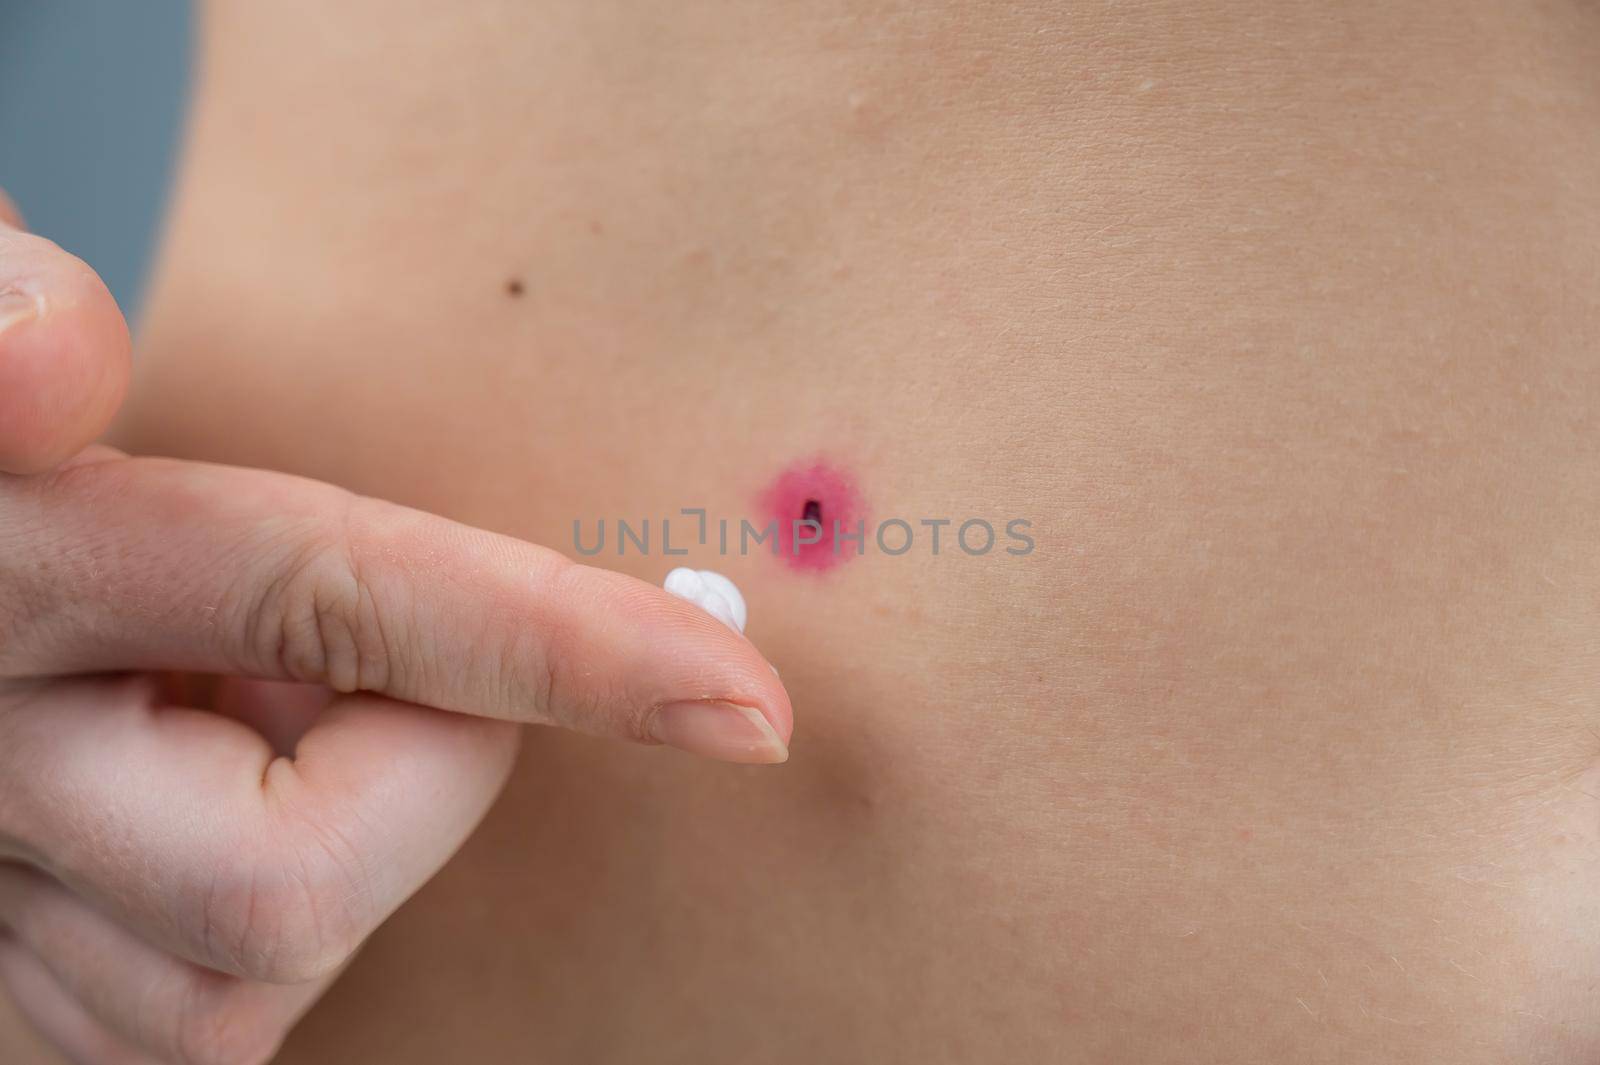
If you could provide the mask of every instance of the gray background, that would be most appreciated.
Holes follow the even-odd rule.
[[[20,206],[31,227],[83,258],[99,272],[130,316],[138,306],[145,265],[160,216],[182,120],[182,99],[187,80],[190,34],[188,0],[0,0],[0,183]]]

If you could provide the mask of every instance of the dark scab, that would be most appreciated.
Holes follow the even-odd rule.
[[[804,503],[802,511],[802,520],[806,522],[814,522],[819,528],[821,524],[821,506],[820,501],[813,499],[807,499]]]

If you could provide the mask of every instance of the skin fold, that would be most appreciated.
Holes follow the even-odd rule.
[[[1032,522],[1032,554],[876,553],[824,570],[711,554],[590,559],[654,582],[679,563],[726,572],[750,603],[749,637],[778,668],[795,707],[788,765],[727,766],[533,727],[501,798],[454,860],[380,930],[290,1037],[278,1060],[293,1065],[357,1062],[1590,1062],[1600,1059],[1600,868],[1600,11],[1591,3],[824,3],[280,3],[209,3],[189,139],[115,445],[131,451],[287,470],[536,543],[570,548],[574,519],[755,515],[780,472],[820,455],[847,471],[870,514]],[[7,1031],[5,1061],[54,1060]]]

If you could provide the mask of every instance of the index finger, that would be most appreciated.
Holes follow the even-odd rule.
[[[0,677],[130,669],[173,669],[318,682],[344,692],[365,690],[432,707],[518,721],[553,724],[608,737],[663,743],[733,762],[782,762],[792,728],[792,708],[779,678],[750,641],[689,603],[634,578],[572,562],[555,551],[297,477],[263,471],[168,460],[120,458],[81,464],[38,478],[0,480],[0,513],[7,514],[13,540],[0,545],[0,587],[11,585],[13,601],[31,604],[30,616],[0,627],[18,635],[0,643]]]

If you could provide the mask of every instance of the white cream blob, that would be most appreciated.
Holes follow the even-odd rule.
[[[669,593],[694,603],[736,631],[743,633],[747,622],[747,608],[743,597],[731,580],[713,571],[678,567],[669,572],[664,581],[664,587]]]

